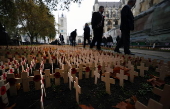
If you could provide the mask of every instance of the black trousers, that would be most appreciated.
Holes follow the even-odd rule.
[[[119,51],[119,48],[123,46],[124,46],[124,52],[125,54],[129,54],[130,52],[129,47],[130,49],[130,30],[121,30],[121,32],[122,34],[120,39],[115,49],[115,51]]]
[[[75,39],[76,41],[76,38],[73,38],[72,41],[72,46],[73,46],[77,45],[74,43],[76,43]]]
[[[93,47],[97,41],[97,49],[101,49],[101,45],[103,33],[103,28],[98,28],[100,29],[93,29],[93,32],[94,36],[92,42],[90,46],[90,48],[94,48]]]
[[[87,39],[88,43],[89,45],[90,43],[90,37],[84,37],[84,43],[83,47],[85,48],[86,42]]]

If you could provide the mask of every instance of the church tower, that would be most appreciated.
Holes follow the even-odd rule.
[[[61,16],[58,16],[58,21],[59,27],[58,25],[59,36],[61,32],[61,34],[62,34],[64,38],[64,42],[67,43],[67,20],[66,16],[62,15],[64,14],[62,12]]]

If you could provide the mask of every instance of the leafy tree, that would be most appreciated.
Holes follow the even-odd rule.
[[[9,35],[12,35],[17,33],[17,26],[18,24],[16,14],[16,9],[15,5],[12,0],[0,0],[0,20],[1,24],[5,26],[5,28]]]
[[[35,37],[36,39],[36,43],[39,36],[45,39],[45,36],[50,36],[51,38],[55,37],[55,22],[54,17],[50,12],[48,8],[41,2],[27,1],[18,0],[16,3],[17,8],[19,13],[18,14],[19,24],[21,24],[23,28],[22,27],[22,31],[26,32],[30,37],[32,42]]]

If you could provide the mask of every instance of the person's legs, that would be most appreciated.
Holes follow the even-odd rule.
[[[123,33],[122,35],[116,46],[114,50],[116,52],[120,52],[119,49],[123,44]]]
[[[123,35],[123,39],[124,51],[125,54],[130,54],[131,53],[129,49],[130,47],[130,31],[123,31],[122,34]]]
[[[86,37],[84,37],[84,43],[83,47],[85,48],[86,42]]]
[[[93,30],[94,35],[91,45],[90,43],[90,48],[94,48],[92,47],[95,45],[95,41],[96,43],[98,36],[97,38],[97,33],[98,31],[97,30]]]
[[[88,45],[90,45],[90,37],[87,38],[88,42]]]
[[[98,36],[97,41],[97,49],[100,50],[101,50],[101,45],[103,32],[102,30],[99,30],[97,34],[97,38]]]
[[[75,46],[75,38],[73,41],[73,46]]]

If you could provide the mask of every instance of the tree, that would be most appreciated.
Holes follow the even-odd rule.
[[[0,0],[0,20],[1,24],[5,26],[6,31],[8,32],[9,36],[13,35],[17,33],[17,27],[18,23],[16,15],[16,8],[14,2],[11,0]]]
[[[16,5],[18,10],[18,14],[19,24],[21,24],[23,28],[22,28],[23,30],[21,31],[25,31],[30,37],[32,43],[33,41],[33,39],[36,38],[36,43],[39,36],[45,39],[45,36],[55,37],[55,23],[54,16],[50,13],[49,9],[45,6],[43,2],[39,2],[29,1],[18,0],[17,2],[16,0]]]

